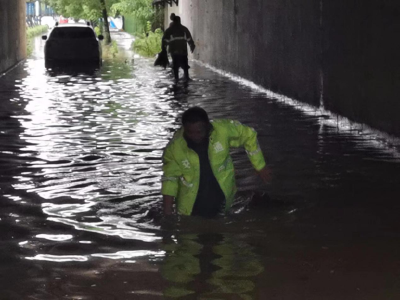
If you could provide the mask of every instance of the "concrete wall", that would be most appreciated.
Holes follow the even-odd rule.
[[[400,0],[301,0],[181,0],[179,9],[183,24],[191,30],[197,45],[194,57],[202,61],[236,74],[274,91],[317,106],[321,103],[328,109],[361,123],[365,123],[378,129],[400,136],[400,14]]]
[[[374,127],[400,136],[400,1],[394,0],[372,0],[362,1],[362,5],[356,0],[332,1],[324,1],[323,18],[323,58],[324,80],[324,103],[328,109],[358,121],[367,123]]]
[[[7,70],[26,57],[26,0],[0,0],[0,73]]]

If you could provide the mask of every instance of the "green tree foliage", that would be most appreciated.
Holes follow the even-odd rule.
[[[153,31],[157,28],[163,28],[163,22],[164,10],[153,6],[152,4],[153,0],[120,0],[111,6],[112,13],[117,14],[128,15],[134,17],[138,21],[145,27],[147,22],[151,22]]]
[[[153,29],[160,27],[159,17],[160,13],[155,10],[152,5],[152,0],[44,0],[44,2],[50,6],[60,15],[67,17],[71,17],[75,19],[82,19],[96,21],[101,18],[106,19],[110,13],[114,16],[124,14],[133,16],[145,25],[149,20],[152,24]],[[105,25],[105,30],[104,32],[106,45],[111,43],[109,32],[109,27]]]
[[[161,29],[157,29],[153,32],[151,29],[151,24],[149,21],[147,24],[147,28],[145,33],[141,35],[136,37],[135,41],[133,43],[133,50],[140,55],[147,57],[154,57],[161,49],[162,39],[163,33]]]
[[[116,3],[111,6],[111,10],[116,14],[121,13],[119,14],[124,14],[131,15],[139,19],[143,19],[147,20],[151,19],[154,15],[154,10],[152,6],[152,0],[118,0],[120,1],[116,1]]]
[[[52,7],[59,15],[66,17],[71,17],[75,19],[79,19],[96,20],[102,17],[101,4],[99,0],[46,0],[46,3]]]
[[[45,0],[45,3],[51,6],[57,13],[66,17],[71,17],[78,19],[96,20],[102,17],[102,0]],[[152,0],[105,0],[104,2],[108,12],[112,13],[112,15],[127,14],[134,16],[139,19],[144,19],[148,20],[152,18],[155,12],[152,6]]]
[[[112,5],[116,4],[120,0],[55,0],[46,0],[45,3],[52,7],[58,14],[67,17],[71,17],[75,19],[83,19],[88,20],[95,21],[101,18],[105,18],[111,10]],[[109,34],[108,26],[106,27],[105,34],[105,41],[108,45],[111,41]]]

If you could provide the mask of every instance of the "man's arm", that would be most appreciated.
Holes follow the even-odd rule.
[[[170,41],[170,38],[171,36],[169,28],[167,29],[166,29],[162,38],[162,51],[166,51],[166,49]]]
[[[173,153],[173,149],[168,145],[164,152],[163,159],[163,170],[162,185],[163,205],[165,215],[169,215],[173,213],[173,207],[174,199],[178,193],[178,180],[182,173],[180,168],[174,157]]]
[[[244,147],[251,162],[253,166],[264,182],[267,183],[271,180],[271,175],[269,170],[266,165],[265,161],[264,156],[260,148],[257,138],[257,132],[252,128],[248,126],[244,125],[237,121],[229,120],[224,121],[228,122],[230,142],[230,146],[235,147]]]
[[[270,181],[272,176],[271,173],[270,169],[266,166],[264,168],[256,172],[258,173],[258,174],[265,184],[268,184]]]
[[[191,52],[193,53],[195,49],[195,44],[193,40],[192,36],[189,30],[187,29],[189,28],[183,27],[185,28],[187,43],[189,44]]]

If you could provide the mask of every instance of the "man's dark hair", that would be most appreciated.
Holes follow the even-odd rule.
[[[200,107],[195,106],[195,107],[190,108],[183,113],[182,118],[182,123],[183,125],[196,123],[199,122],[203,122],[207,124],[211,124],[210,123],[207,112],[203,109]]]
[[[181,18],[178,16],[174,16],[173,18],[173,22],[177,24],[181,24]]]

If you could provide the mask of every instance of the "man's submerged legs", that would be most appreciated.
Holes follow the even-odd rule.
[[[181,59],[183,60],[182,63],[184,71],[184,79],[185,81],[189,81],[190,80],[189,73],[188,57],[186,56],[185,56]]]
[[[179,68],[180,66],[179,55],[173,54],[170,56],[172,57],[173,65],[173,71],[175,82],[178,82],[179,78]]]
[[[179,79],[179,68],[182,68],[184,71],[184,79],[186,82],[190,80],[189,74],[189,70],[188,59],[187,55],[179,54],[174,54],[173,56],[172,54],[173,64],[173,68],[174,76],[176,83]]]

